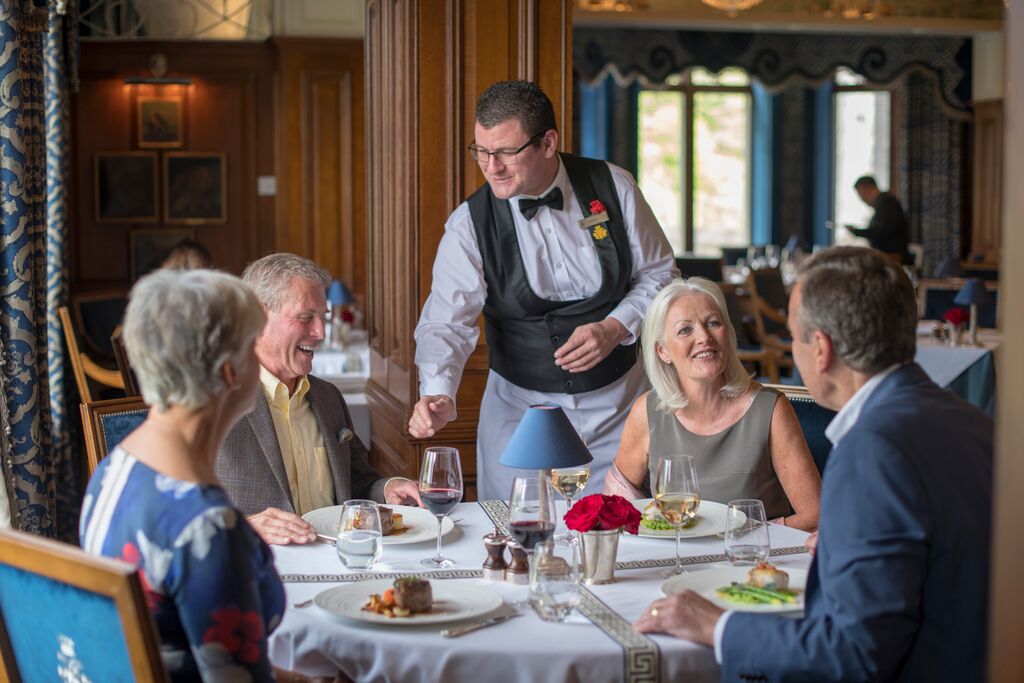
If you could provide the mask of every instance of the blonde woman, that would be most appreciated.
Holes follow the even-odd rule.
[[[812,531],[817,525],[821,482],[792,406],[783,394],[752,381],[737,357],[736,334],[729,319],[721,289],[708,279],[695,277],[685,280],[677,279],[662,289],[649,307],[642,331],[642,358],[653,389],[637,399],[630,411],[613,468],[606,477],[606,490],[635,498],[651,496],[650,478],[661,455],[676,453],[693,455],[703,499],[721,502],[752,497],[762,500],[769,517],[786,525]]]

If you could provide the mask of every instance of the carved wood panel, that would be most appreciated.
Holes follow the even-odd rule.
[[[974,153],[973,162],[973,174],[971,252],[976,255],[983,255],[984,263],[999,264],[1002,229],[1003,123],[1002,99],[974,103],[973,138]]]

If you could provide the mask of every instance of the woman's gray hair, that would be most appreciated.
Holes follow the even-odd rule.
[[[702,277],[692,277],[685,280],[675,279],[663,288],[656,296],[648,309],[643,325],[641,339],[641,351],[646,372],[657,397],[657,408],[666,412],[672,412],[688,405],[688,399],[682,389],[674,366],[662,361],[657,352],[657,344],[664,344],[665,319],[670,308],[681,296],[704,295],[710,298],[719,310],[728,334],[728,346],[724,350],[726,362],[724,374],[725,384],[720,392],[728,398],[742,395],[749,387],[750,377],[738,358],[736,333],[728,315],[728,310],[722,291],[714,282]]]
[[[327,270],[308,259],[294,254],[281,252],[268,255],[249,264],[243,272],[242,279],[255,293],[259,301],[270,310],[277,311],[289,293],[292,280],[296,278],[310,281],[326,289],[330,285],[331,277]]]
[[[161,269],[140,279],[131,291],[123,326],[123,340],[130,363],[136,375],[144,401],[162,411],[173,405],[191,409],[201,408],[226,388],[221,370],[225,362],[240,360],[264,326],[266,317],[262,307],[251,290],[237,277],[219,271]]]
[[[820,330],[830,337],[836,354],[841,361],[855,371],[873,374],[894,365],[912,361],[916,351],[917,306],[913,286],[903,269],[879,251],[863,247],[839,246],[818,251],[800,265],[797,282],[800,286],[801,304],[797,313],[804,342],[809,342],[813,332]]]

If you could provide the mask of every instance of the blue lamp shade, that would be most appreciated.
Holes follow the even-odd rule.
[[[982,281],[977,278],[972,278],[967,281],[955,297],[953,303],[960,306],[981,305],[988,304],[991,300],[990,294]]]
[[[354,302],[354,298],[350,291],[342,281],[338,280],[333,280],[329,288],[327,294],[327,299],[331,306],[347,305]]]
[[[504,466],[522,469],[556,469],[581,466],[592,461],[592,456],[561,407],[551,404],[533,405],[527,410],[506,447],[499,461]]]
[[[936,278],[956,278],[961,276],[962,272],[959,258],[955,257],[950,257],[941,263],[936,270],[935,275]]]

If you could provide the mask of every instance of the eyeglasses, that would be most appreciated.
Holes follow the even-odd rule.
[[[476,145],[475,143],[471,143],[467,148],[472,158],[483,166],[487,165],[491,156],[495,157],[498,162],[503,165],[513,165],[518,163],[518,154],[545,135],[546,131],[542,131],[534,135],[525,143],[517,149],[500,149],[492,152]]]

